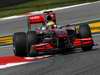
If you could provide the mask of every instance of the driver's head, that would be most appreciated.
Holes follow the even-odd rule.
[[[48,15],[47,18],[48,21],[51,21],[52,19],[52,17]]]

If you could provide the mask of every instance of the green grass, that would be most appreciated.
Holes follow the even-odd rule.
[[[66,6],[70,5],[83,3],[87,2],[91,2],[96,1],[98,0],[29,0],[29,2],[25,3],[12,6],[1,8],[0,9],[0,17],[4,17],[8,16],[17,15],[24,14],[28,12],[42,10],[42,9],[46,9],[58,7]]]

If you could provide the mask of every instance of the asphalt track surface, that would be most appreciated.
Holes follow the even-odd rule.
[[[57,55],[54,56],[44,60],[41,60],[33,62],[30,64],[23,65],[9,68],[2,70],[0,70],[0,75],[100,75],[100,57],[99,59],[100,55],[100,35],[95,35],[94,37],[93,35],[95,42],[99,45],[97,46],[91,51],[84,52],[79,49],[76,49],[74,52],[68,53],[64,55],[61,54]],[[100,3],[96,3],[94,4],[87,5],[85,6],[77,7],[69,9],[66,10],[66,9],[63,10],[58,12],[57,10],[56,14],[57,12],[57,19],[58,23],[63,25],[64,24],[73,23],[81,21],[85,20],[84,21],[91,19],[99,18],[100,16]],[[8,48],[0,48],[0,55],[11,55],[13,54],[11,46],[10,48],[6,47]]]

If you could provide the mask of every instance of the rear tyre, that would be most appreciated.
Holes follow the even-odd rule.
[[[81,39],[84,38],[92,38],[91,31],[91,30],[88,24],[82,24],[81,26],[80,24],[79,31],[79,36]],[[85,51],[91,50],[93,45],[91,44],[92,45],[81,46],[82,50]]]
[[[14,52],[15,56],[21,56],[22,57],[27,56],[27,46],[26,37],[26,33],[22,32],[16,32],[18,33],[14,33],[13,38],[13,42]]]

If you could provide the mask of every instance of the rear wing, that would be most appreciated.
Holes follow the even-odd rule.
[[[36,14],[29,16],[28,17],[28,30],[31,30],[31,25],[32,25],[36,24],[41,23],[45,25],[46,25],[48,21],[47,18],[49,16],[51,16],[53,22],[54,21],[56,25],[56,16],[54,12],[52,11],[45,11],[47,12],[43,12],[42,14]]]
[[[47,19],[48,16],[51,16],[53,22],[54,21],[56,25],[56,16],[54,12],[52,11],[46,11],[41,14],[34,15],[28,16],[28,24],[30,25],[38,23],[42,23],[46,24],[48,22]]]
[[[30,25],[38,23],[45,23],[45,19],[43,15],[30,15],[32,16],[28,16],[28,21],[29,25]]]

